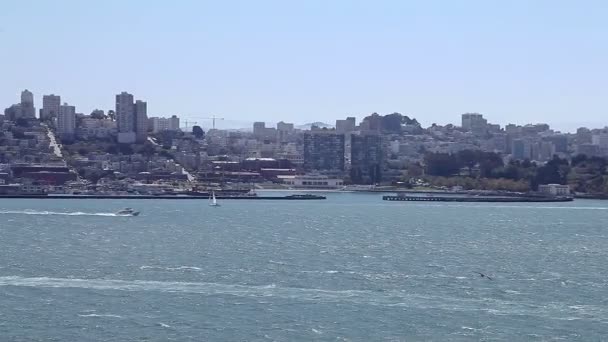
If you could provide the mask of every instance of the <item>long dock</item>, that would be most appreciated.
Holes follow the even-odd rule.
[[[573,197],[512,197],[468,196],[383,196],[383,200],[388,201],[401,201],[434,202],[472,202],[476,203],[491,202],[505,203],[530,202],[566,202],[573,201]]]

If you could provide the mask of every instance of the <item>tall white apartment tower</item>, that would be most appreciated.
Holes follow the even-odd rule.
[[[116,95],[116,112],[118,135],[118,143],[134,143],[136,139],[135,128],[135,107],[133,95],[125,92]]]
[[[75,132],[76,121],[75,106],[71,106],[65,103],[59,107],[59,111],[57,117],[57,130],[62,140],[69,140],[73,139]]]
[[[61,98],[57,95],[52,94],[50,95],[43,95],[43,105],[40,111],[40,119],[45,120],[49,120],[58,117],[61,104]]]
[[[147,109],[147,103],[140,100],[136,100],[134,107],[134,119],[135,117],[134,125],[136,136],[136,141],[140,143],[145,141],[147,137],[148,126]]]

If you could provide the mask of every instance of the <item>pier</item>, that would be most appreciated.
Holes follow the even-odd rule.
[[[383,200],[388,201],[405,201],[428,202],[468,202],[479,203],[488,202],[492,203],[496,202],[501,203],[536,202],[566,202],[573,201],[573,197],[535,197],[531,196],[519,197],[502,197],[480,196],[405,196],[401,195],[393,196],[383,196]]]

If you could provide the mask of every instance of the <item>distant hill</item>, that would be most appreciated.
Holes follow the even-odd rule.
[[[306,124],[300,125],[295,127],[298,129],[305,130],[310,130],[312,125],[317,126],[320,128],[326,128],[331,129],[329,128],[334,128],[334,126],[326,123],[320,122],[315,122]]]

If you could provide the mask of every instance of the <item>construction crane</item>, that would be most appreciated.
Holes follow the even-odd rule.
[[[187,130],[189,124],[197,125],[196,124],[198,123],[195,121],[190,121],[186,120],[185,122],[185,126]]]
[[[211,117],[200,118],[198,119],[208,120],[212,120],[212,129],[215,129],[215,124],[216,120],[224,120],[226,119],[221,117],[217,117],[214,115]]]

